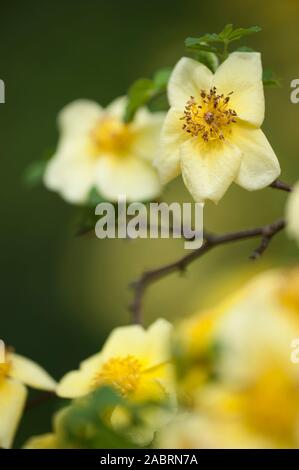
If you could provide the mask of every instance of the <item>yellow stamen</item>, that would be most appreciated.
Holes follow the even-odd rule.
[[[124,357],[117,357],[109,359],[102,367],[100,371],[96,376],[94,380],[94,386],[97,387],[104,384],[114,386],[121,394],[126,396],[133,392],[137,389],[140,379],[142,366],[140,361],[132,355],[129,355]]]
[[[124,155],[128,151],[132,138],[132,134],[129,125],[122,122],[114,118],[102,118],[98,123],[91,133],[91,153],[96,156],[100,153],[105,153],[117,155]]]
[[[185,105],[184,115],[180,118],[183,122],[183,130],[191,136],[194,137],[200,136],[206,143],[212,140],[224,140],[227,134],[231,133],[231,125],[236,122],[237,113],[232,109],[228,107],[228,105],[232,92],[227,96],[217,94],[217,90],[214,86],[208,93],[202,89],[200,96],[200,100],[198,103],[192,95]]]

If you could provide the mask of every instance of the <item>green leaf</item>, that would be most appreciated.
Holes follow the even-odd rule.
[[[210,41],[206,40],[203,40],[204,37],[198,38],[191,37],[187,37],[185,40],[185,45],[187,49],[203,51],[210,52],[217,52],[217,48],[213,46],[206,44]]]
[[[199,43],[216,43],[221,42],[224,40],[218,35],[220,34],[214,33],[208,33],[198,38]]]
[[[158,93],[157,94],[153,96],[151,100],[147,103],[148,108],[153,112],[162,111],[166,111],[169,109],[169,105],[167,96],[166,91]]]
[[[255,50],[253,48],[245,46],[242,46],[238,48],[237,47],[236,51],[241,52],[255,52]]]
[[[273,87],[277,87],[281,86],[281,80],[275,76],[275,75],[271,69],[264,69],[263,72],[263,82],[264,86]]]
[[[23,176],[23,180],[26,185],[30,187],[36,186],[42,182],[43,177],[47,162],[46,160],[41,160],[33,162],[25,169]]]
[[[231,24],[227,24],[224,28],[219,34],[218,36],[223,40],[224,39],[229,39],[231,33],[233,29],[233,25]]]
[[[89,193],[87,200],[87,205],[94,208],[100,203],[105,201],[107,200],[103,198],[98,191],[96,187],[92,187]]]
[[[128,92],[128,102],[126,108],[124,119],[125,122],[129,122],[133,119],[134,115],[138,108],[146,104],[153,95],[155,90],[155,85],[153,81],[149,79],[139,79],[133,83]]]
[[[195,51],[194,56],[195,59],[205,65],[214,73],[218,67],[219,63],[219,62],[218,58],[216,54],[211,52],[202,51],[198,50],[200,51]]]
[[[157,71],[154,75],[153,81],[156,89],[161,91],[166,89],[172,70],[173,69],[169,67],[165,67]]]
[[[124,119],[125,122],[129,122],[133,119],[136,112],[140,107],[150,103],[152,101],[161,96],[166,90],[167,85],[172,69],[168,67],[166,67],[157,71],[154,76],[152,80],[144,78],[138,80],[133,83],[128,92],[128,101],[125,112]]]
[[[128,400],[120,394],[114,388],[107,386],[103,386],[98,388],[86,396],[72,401],[70,405],[62,409],[56,414],[54,422],[54,432],[57,442],[58,448],[78,448],[82,449],[107,448],[135,448],[139,446],[132,440],[134,435],[138,435],[146,429],[148,425],[148,414],[158,410],[169,412],[172,408],[169,400],[163,401],[132,402]],[[115,407],[120,407],[124,412],[124,416],[127,416],[127,423],[124,422],[121,430],[115,430],[111,424],[110,417]]]
[[[114,407],[120,405],[125,406],[125,400],[110,387],[102,387],[85,397],[76,400],[68,407],[60,411],[55,421],[55,430],[61,445],[70,448],[98,449],[103,448],[129,448],[136,447],[127,437],[116,432],[109,424],[107,418]]]
[[[231,32],[228,38],[230,42],[233,41],[238,40],[244,37],[252,34],[257,33],[261,31],[261,28],[258,26],[251,26],[253,27],[245,28],[238,28],[232,31]]]
[[[185,39],[185,43],[186,47],[190,48],[195,47],[200,47],[201,44],[204,43],[210,44],[228,42],[234,41],[248,35],[256,33],[262,30],[257,26],[246,28],[238,28],[234,30],[232,24],[227,24],[224,28],[220,33],[208,33],[198,38],[190,37]]]
[[[233,24],[227,24],[224,28],[220,33],[208,33],[202,36],[198,37],[189,37],[185,39],[185,45],[187,49],[191,50],[210,52],[216,53],[222,60],[226,59],[228,52],[228,47],[231,42],[235,41],[252,34],[259,32],[261,28],[257,26],[253,26],[248,28],[241,28],[233,29]]]

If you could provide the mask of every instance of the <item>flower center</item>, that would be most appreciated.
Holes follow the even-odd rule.
[[[94,385],[97,387],[104,384],[114,386],[121,394],[126,396],[137,389],[140,380],[141,372],[141,362],[133,356],[129,355],[125,357],[117,357],[109,359],[102,367],[100,371],[96,376],[94,380]]]
[[[107,153],[121,155],[125,153],[128,149],[130,145],[132,138],[131,130],[128,125],[114,118],[105,118],[100,120],[91,133],[91,149],[92,153],[96,156],[100,153]]]
[[[226,96],[218,94],[215,86],[207,92],[202,90],[200,95],[201,99],[198,103],[193,96],[190,97],[185,106],[184,114],[180,119],[184,122],[182,127],[185,132],[194,137],[200,136],[205,142],[213,140],[224,140],[226,135],[231,132],[231,125],[236,122],[237,113],[229,107],[230,96],[233,92]]]

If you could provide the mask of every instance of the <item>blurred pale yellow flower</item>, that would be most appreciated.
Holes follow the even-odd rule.
[[[181,359],[184,369],[180,380],[183,403],[192,408],[199,418],[198,427],[204,419],[203,434],[198,433],[197,443],[199,447],[207,445],[206,441],[209,435],[210,447],[299,447],[299,367],[291,362],[291,342],[299,336],[299,268],[287,270],[273,270],[257,276],[216,310],[197,315],[193,318],[184,322],[178,330]]]
[[[11,447],[15,433],[23,411],[27,395],[26,385],[34,388],[51,391],[55,390],[56,384],[54,380],[39,366],[30,360],[14,353],[6,352],[6,362],[0,364],[0,447],[7,448]]]
[[[183,413],[179,415],[170,423],[159,431],[155,443],[157,448],[168,449],[204,449],[227,448],[257,448],[261,446],[261,438],[248,430],[239,421],[222,421],[216,418],[206,417],[195,410],[188,413]],[[266,447],[268,442],[264,439],[263,446]]]
[[[276,156],[268,141],[260,128],[264,119],[264,97],[262,79],[262,67],[259,53],[233,52],[219,67],[214,74],[204,65],[190,58],[182,58],[175,67],[168,85],[168,95],[171,107],[166,117],[161,134],[161,146],[156,162],[162,181],[166,183],[181,173],[187,188],[197,202],[208,200],[218,202],[233,181],[248,190],[257,190],[269,185],[280,174],[280,167]]]
[[[286,213],[287,231],[290,237],[294,239],[299,246],[299,181],[294,186],[293,190],[289,196],[287,201],[286,208]]]
[[[140,109],[136,114],[133,121],[127,124],[122,119],[126,104],[126,97],[115,99],[105,110],[93,101],[79,100],[69,104],[59,113],[58,120],[60,135],[57,151],[49,162],[44,175],[44,183],[49,189],[59,192],[64,199],[72,203],[80,203],[85,202],[91,189],[95,187],[103,198],[114,201],[121,195],[125,195],[128,201],[143,200],[149,200],[159,195],[161,188],[158,177],[152,163],[156,155],[159,135],[165,113],[151,113],[145,108]]]
[[[111,333],[101,351],[80,364],[80,369],[66,374],[59,383],[57,389],[57,394],[62,397],[69,398],[74,398],[86,395],[97,388],[106,385],[111,386],[130,401],[139,403],[154,402],[169,402],[171,406],[175,404],[175,396],[173,372],[170,353],[171,349],[170,343],[172,327],[166,320],[158,320],[146,330],[142,326],[136,325],[121,327],[117,328]],[[115,428],[122,427],[126,421],[125,410],[117,405],[111,415],[111,423]],[[152,414],[148,419],[149,428],[156,428],[161,420],[165,420],[166,415],[162,411]]]

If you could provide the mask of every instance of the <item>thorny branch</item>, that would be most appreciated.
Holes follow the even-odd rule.
[[[261,243],[254,251],[250,257],[252,259],[257,259],[265,251],[274,235],[275,235],[285,227],[285,221],[281,219],[270,224],[257,228],[217,235],[210,234],[206,236],[204,243],[200,248],[193,251],[175,261],[152,270],[146,271],[131,285],[134,291],[134,297],[133,302],[130,308],[132,315],[133,323],[142,323],[142,302],[146,289],[152,284],[162,278],[174,272],[184,272],[188,265],[215,247],[229,243],[259,237],[261,237]]]
[[[280,219],[272,223],[259,227],[220,235],[204,233],[204,243],[200,248],[193,251],[175,261],[151,270],[145,271],[131,286],[134,292],[134,296],[133,301],[130,307],[133,322],[138,324],[142,323],[142,303],[145,292],[149,286],[164,277],[174,272],[183,272],[187,267],[191,263],[202,256],[213,248],[225,244],[248,239],[260,237],[260,243],[250,256],[250,259],[255,260],[261,256],[267,248],[273,237],[280,231],[285,228],[286,224],[285,220]],[[269,187],[288,192],[293,191],[291,186],[279,180],[275,180]]]
[[[293,187],[284,182],[278,179],[271,184],[270,185],[271,188],[280,190],[288,192],[291,192]]]
[[[142,302],[145,292],[150,285],[162,278],[174,272],[184,272],[188,265],[215,247],[229,243],[260,237],[261,240],[259,245],[249,257],[254,260],[260,257],[267,248],[273,237],[280,231],[285,228],[286,224],[285,220],[280,219],[270,224],[251,229],[236,232],[232,232],[220,235],[212,234],[208,232],[204,232],[204,243],[200,248],[193,251],[173,262],[145,272],[131,285],[134,291],[134,298],[130,308],[132,315],[133,323],[142,323]],[[54,397],[56,395],[50,392],[41,394],[29,402],[26,407],[26,411],[30,410]],[[292,187],[279,180],[275,180],[269,187],[289,192],[292,192]]]

